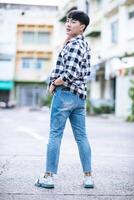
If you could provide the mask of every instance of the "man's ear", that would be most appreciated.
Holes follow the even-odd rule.
[[[81,29],[83,32],[86,26],[83,24],[81,24]]]

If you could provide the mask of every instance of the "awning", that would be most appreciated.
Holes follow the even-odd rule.
[[[95,30],[93,31],[92,31],[86,34],[86,37],[97,37],[101,35],[101,31]]]
[[[0,90],[11,90],[12,89],[14,85],[13,81],[0,81]]]
[[[111,59],[107,60],[105,67],[105,79],[109,80],[110,76],[117,76],[119,71],[125,71],[125,69],[129,68],[133,68],[134,66],[134,56],[130,56],[132,57],[125,57],[121,59],[120,59],[117,57],[115,57]]]
[[[91,64],[91,69],[90,80],[95,80],[96,79],[97,71],[100,70],[104,70],[106,60],[103,60],[95,64]]]

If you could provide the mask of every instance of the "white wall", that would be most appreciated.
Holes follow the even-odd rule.
[[[116,83],[116,96],[115,109],[115,113],[117,117],[125,117],[129,115],[131,108],[131,100],[128,95],[128,91],[131,85],[130,80],[134,80],[134,76],[124,76],[126,77],[119,76],[118,78],[117,76]]]
[[[96,100],[101,98],[101,92],[100,94],[101,90],[99,80],[98,82],[96,81],[92,81],[90,84],[90,98]]]
[[[8,59],[10,60],[0,60],[0,80],[5,81],[9,80],[13,80],[14,74],[14,60],[12,59]]]
[[[11,77],[13,78],[13,73],[15,65],[14,66],[14,61],[16,54],[16,38],[17,24],[25,24],[23,23],[30,24],[50,24],[54,25],[53,35],[52,40],[52,44],[50,47],[52,51],[53,49],[53,59],[55,59],[55,48],[56,44],[60,37],[56,37],[57,33],[55,29],[56,25],[58,24],[57,11],[58,10],[52,9],[51,11],[51,8],[48,10],[44,8],[34,7],[29,6],[28,10],[25,6],[21,6],[19,7],[6,9],[1,7],[0,10],[0,25],[1,23],[0,30],[0,54],[8,55],[10,56],[12,61],[0,61],[0,80],[8,80],[10,76]],[[24,12],[24,15],[22,15],[22,12]]]

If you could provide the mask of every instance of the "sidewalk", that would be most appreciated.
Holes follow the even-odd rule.
[[[69,122],[67,122],[62,142],[60,160],[58,173],[55,177],[55,189],[51,190],[47,190],[42,188],[38,188],[34,186],[34,182],[43,170],[45,159],[45,154],[49,128],[49,111],[38,111],[18,110],[0,110],[0,145],[1,149],[0,154],[0,200],[38,200],[83,200],[134,200],[134,147],[133,143],[134,139],[134,124],[116,120],[113,118],[106,119],[101,117],[87,117],[87,131],[92,149],[92,161],[93,173],[95,185],[95,189],[84,189],[82,185],[82,180],[83,176],[78,153],[77,146],[74,140]]]

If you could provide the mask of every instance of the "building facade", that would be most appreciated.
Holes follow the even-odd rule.
[[[53,25],[49,24],[18,24],[17,27],[17,39],[16,60],[15,75],[16,97],[18,103],[19,101],[19,105],[24,106],[31,106],[29,105],[35,106],[40,104],[40,97],[44,95],[45,86],[44,83],[47,78],[52,64],[53,54],[53,50],[51,42],[52,42],[53,29]]]
[[[57,6],[27,5],[7,4],[2,4],[0,11],[8,14],[8,19],[12,19],[13,22],[10,26],[9,23],[5,32],[9,33],[12,29],[13,31],[12,37],[8,43],[14,43],[14,48],[12,48],[12,70],[13,68],[12,81],[13,81],[12,88],[10,87],[13,99],[16,100],[16,104],[19,106],[36,106],[40,105],[41,98],[45,95],[46,85],[47,80],[53,64],[54,55],[55,53],[54,42],[56,38],[55,35],[55,30],[57,11]],[[5,72],[4,79],[7,79],[7,74],[11,72],[11,70],[5,68]],[[5,54],[7,54],[7,49],[2,48]],[[2,18],[4,19],[8,21],[7,18]]]
[[[119,0],[106,0],[108,1],[101,0],[97,1],[90,0],[90,10],[91,24],[89,28],[87,36],[89,37],[89,41],[92,48],[92,66],[94,67],[96,74],[95,80],[91,82],[91,94],[90,98],[93,100],[102,100],[106,103],[113,104],[116,116],[125,117],[129,114],[131,106],[131,102],[128,94],[128,90],[130,86],[130,80],[134,78],[133,70],[134,68],[134,50],[132,46],[134,45],[134,30],[129,31],[134,24],[134,1],[130,0]]]
[[[92,104],[96,106],[103,105],[109,105],[114,107],[114,111],[117,116],[125,117],[129,114],[131,106],[131,101],[128,95],[128,91],[130,86],[130,80],[134,78],[134,52],[133,48],[134,44],[134,17],[134,0],[129,0],[65,0],[62,4],[58,11],[56,6],[36,6],[28,5],[6,4],[0,4],[0,20],[1,24],[0,31],[1,36],[0,39],[0,101],[16,100],[18,106],[35,106],[40,104],[40,97],[44,95],[45,83],[52,69],[55,65],[57,54],[66,36],[64,23],[66,19],[66,14],[73,9],[79,9],[85,11],[90,17],[90,25],[85,32],[86,39],[91,48],[91,53],[92,79],[89,84],[90,94],[90,100]]]
[[[87,29],[85,33],[86,38],[91,48],[91,61],[92,73],[91,80],[89,85],[90,95],[90,100],[93,106],[107,106],[112,107],[117,117],[125,117],[129,114],[131,106],[131,101],[128,95],[128,91],[130,86],[130,80],[134,78],[134,51],[133,47],[134,43],[134,30],[130,27],[134,26],[134,0],[96,0],[84,1],[70,0],[65,3],[60,10],[60,22],[64,22],[66,14],[71,10],[75,9],[79,9],[85,11],[90,17],[90,25]]]
[[[15,57],[15,50],[16,46],[15,35],[16,35],[15,30],[16,26],[13,18],[9,17],[10,15],[9,13],[5,12],[5,10],[1,4],[0,5],[0,25],[1,23],[0,30],[0,102],[5,103],[7,107],[8,105],[8,103],[14,100],[13,94],[14,82],[14,75]],[[10,33],[9,35],[9,31],[10,29]],[[9,19],[7,20],[4,19]]]

